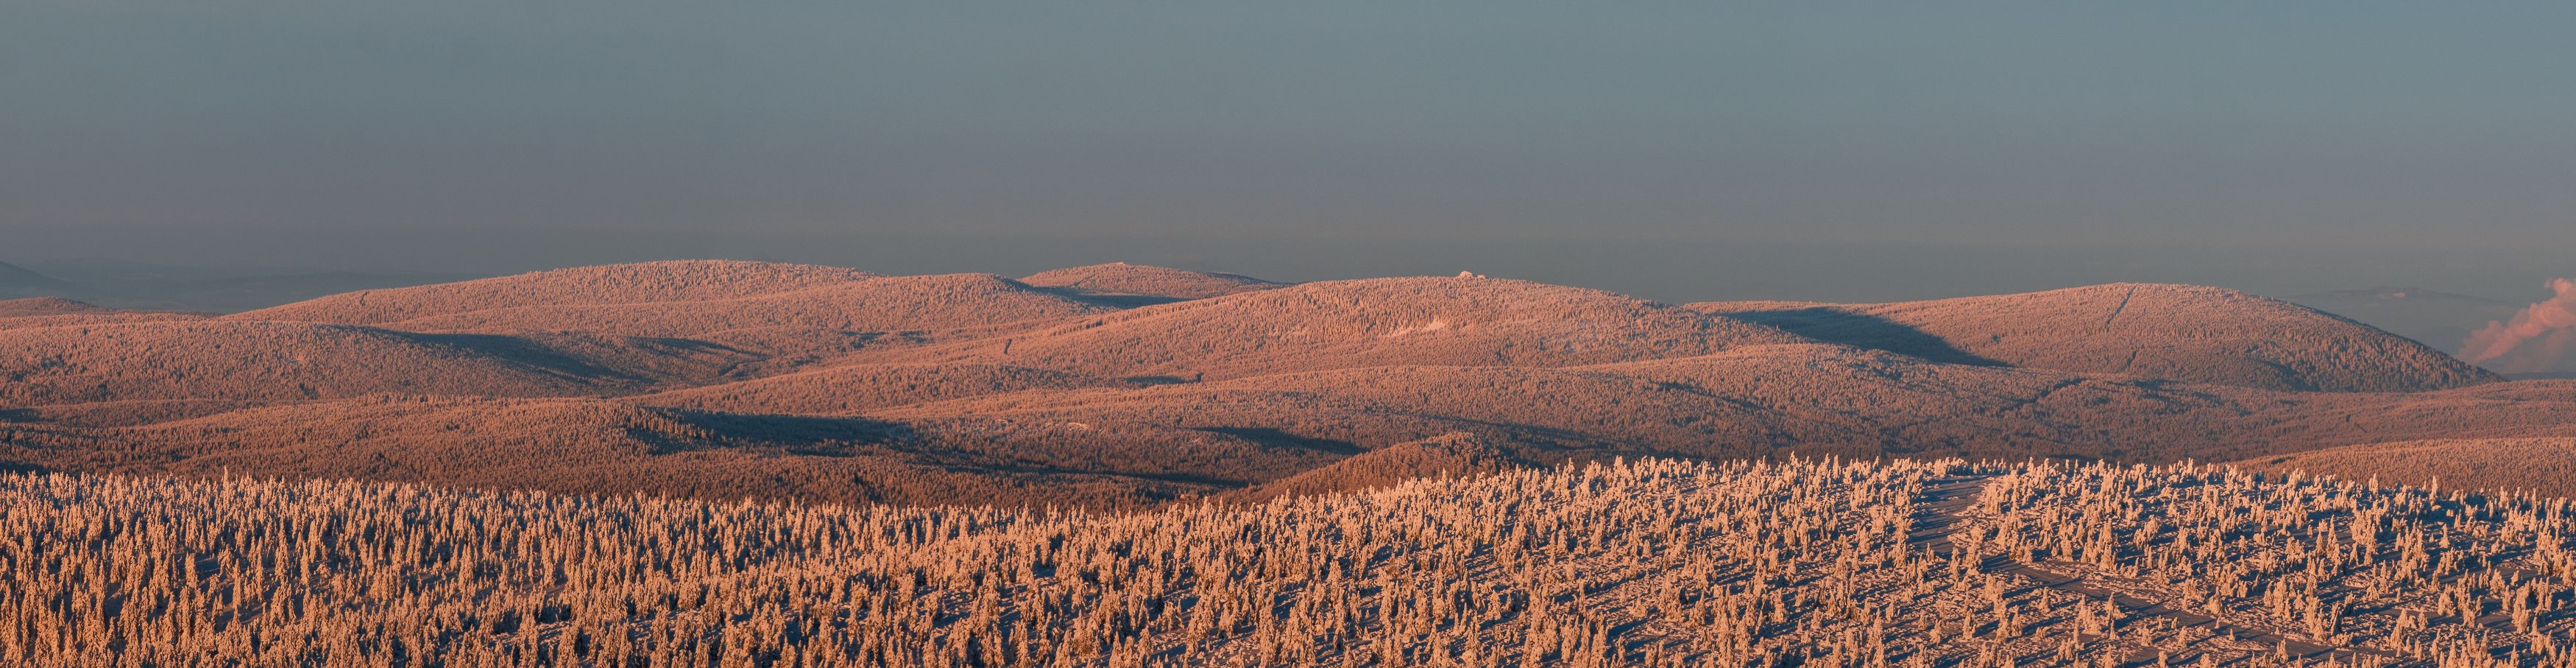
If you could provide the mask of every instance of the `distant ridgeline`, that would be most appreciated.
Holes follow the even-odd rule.
[[[16,470],[306,477],[606,494],[637,492],[715,499],[1145,508],[1204,498],[1255,499],[1381,486],[1420,476],[1482,473],[1635,456],[1735,459],[1785,456],[2043,458],[2121,462],[2260,461],[2329,448],[2431,440],[2576,437],[2576,381],[2505,381],[2419,343],[2306,307],[2216,288],[2128,283],[2019,295],[1871,305],[1747,302],[1666,305],[1602,291],[1465,274],[1283,284],[1230,274],[1119,264],[1060,269],[1018,279],[979,274],[885,276],[839,267],[711,260],[612,265],[342,294],[231,315],[114,309],[56,299],[0,301],[0,466]],[[2390,466],[2388,480],[2425,482],[2405,472],[2435,468]]]

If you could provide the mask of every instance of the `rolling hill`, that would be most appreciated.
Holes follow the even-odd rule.
[[[507,399],[372,394],[360,398],[246,408],[200,417],[126,425],[80,425],[61,420],[14,421],[0,414],[0,461],[10,469],[351,479],[592,494],[643,493],[700,498],[927,504],[968,503],[1123,508],[1205,496],[1329,464],[1335,455],[1269,445],[1242,436],[1153,425],[1025,422],[1003,419],[886,421],[862,418],[734,414],[645,406],[594,398]]]
[[[634,392],[672,379],[714,376],[739,356],[690,344],[564,335],[513,337],[490,335],[429,335],[341,325],[259,321],[187,320],[0,329],[0,405],[27,406],[148,400],[202,400],[289,402],[391,392],[467,396],[522,397]]]
[[[1800,338],[1766,327],[1716,318],[1601,291],[1501,279],[1419,277],[1318,282],[1129,310],[915,354],[905,361],[1010,364],[1103,376],[1198,380],[1396,364],[1551,367],[1708,353],[1740,345],[1798,342]]]
[[[776,329],[852,332],[897,332],[950,330],[1098,313],[1106,310],[990,275],[960,274],[927,276],[873,277],[812,288],[747,296],[695,300],[588,305],[523,306],[419,317],[386,323],[381,326],[416,331],[594,331],[638,336],[711,337],[734,331]]]
[[[1865,305],[1834,305],[1764,302],[1694,304],[1692,308],[1746,321],[1767,324],[1816,339],[1895,352],[1934,361],[2126,375],[2292,391],[2414,391],[2448,389],[2495,381],[2501,378],[2424,345],[2349,320],[2285,302],[2219,288],[2155,284],[2115,284],[2024,294]]]
[[[756,263],[654,263],[557,272],[330,298],[230,316],[242,320],[279,319],[354,323],[402,331],[507,334],[574,331],[623,336],[692,339],[791,360],[789,366],[831,357],[876,344],[924,342],[1008,324],[1103,313],[1110,308],[991,275],[975,274],[888,277],[806,266]]]
[[[609,265],[541,271],[513,276],[401,288],[359,291],[236,314],[239,319],[374,325],[472,312],[530,307],[590,306],[721,299],[791,291],[864,279],[872,275],[844,268],[776,263],[711,260],[688,260]]]
[[[1170,486],[1084,474],[1038,475],[960,464],[967,458],[918,453],[900,441],[904,433],[892,425],[861,420],[791,419],[649,408],[585,399],[500,400],[370,397],[353,400],[253,410],[123,430],[113,435],[139,444],[175,444],[149,448],[114,469],[210,476],[243,471],[285,476],[431,483],[501,489],[544,489],[587,494],[646,493],[713,499],[752,498],[814,502],[885,502],[921,504],[994,497],[1073,505],[1114,506],[1136,503],[1140,492],[1172,493]]]
[[[2576,384],[2499,396],[2488,386],[2430,393],[2301,393],[2037,370],[1937,364],[1881,351],[1805,344],[1749,347],[1713,355],[1565,368],[1395,366],[1319,371],[1127,390],[1093,389],[1031,391],[876,410],[870,416],[897,421],[981,417],[1033,422],[1165,425],[1257,435],[1274,442],[1354,452],[1458,431],[1533,448],[1732,458],[1799,452],[1853,456],[2063,457],[2138,462],[2227,459],[2389,439],[2392,435],[2540,435],[2576,431]]]

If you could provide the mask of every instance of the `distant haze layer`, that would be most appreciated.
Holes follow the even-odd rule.
[[[903,273],[971,270],[1018,276],[1054,266],[1123,260],[1304,280],[1473,271],[1682,301],[1759,298],[1873,301],[2002,293],[2111,282],[2191,282],[2280,295],[2398,284],[2500,296],[2565,271],[2576,170],[2576,86],[2576,60],[2564,56],[2576,6],[2556,2],[2460,9],[2399,3],[1890,3],[1866,9],[1824,4],[1296,3],[823,3],[523,2],[338,3],[16,0],[0,15],[0,261],[122,257],[155,262],[501,274],[540,268],[685,257],[776,259]]]

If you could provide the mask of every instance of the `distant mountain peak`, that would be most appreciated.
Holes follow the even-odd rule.
[[[66,285],[64,282],[25,268],[0,261],[0,287],[53,287]]]

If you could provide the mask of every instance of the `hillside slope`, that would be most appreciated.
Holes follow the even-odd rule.
[[[739,382],[682,389],[632,398],[638,404],[733,412],[803,415],[844,415],[897,406],[1036,390],[1140,387],[1138,383],[1056,371],[997,365],[967,364],[929,365],[907,364],[860,364],[792,373]]]
[[[968,461],[933,448],[906,447],[900,427],[866,420],[814,420],[653,409],[592,400],[370,399],[269,409],[128,430],[137,443],[190,443],[187,449],[162,449],[155,454],[179,457],[159,471],[207,476],[229,471],[261,471],[298,477],[343,478],[601,494],[640,492],[707,499],[753,498],[812,502],[925,504],[1008,497],[1030,503],[1106,506],[1135,503],[1138,494],[1172,489],[1152,482],[1083,474],[1036,476],[995,469],[948,466]]]
[[[2462,343],[2478,328],[2490,322],[2507,320],[2524,305],[2490,298],[2442,292],[2413,287],[2376,287],[2366,289],[2344,290],[2285,297],[2288,301],[2356,320],[2444,351],[2461,352]]]
[[[933,351],[905,360],[927,362],[980,361],[1107,376],[1218,379],[1291,372],[1397,364],[1549,367],[1708,353],[1740,345],[1798,342],[1800,338],[1766,327],[1712,318],[1607,292],[1502,279],[1420,277],[1318,282],[1130,310]]]
[[[620,411],[712,410],[692,451],[701,457],[796,455],[750,468],[780,478],[853,480],[822,496],[927,503],[1150,503],[1247,490],[1295,478],[1371,480],[1325,470],[1407,466],[1440,458],[1379,449],[1456,435],[1524,462],[1651,455],[1736,459],[1784,456],[2062,458],[2137,463],[2239,460],[2395,439],[2576,437],[2576,383],[2504,383],[2430,393],[2296,393],[2036,370],[1937,364],[1882,351],[1804,344],[1748,347],[1707,356],[1561,368],[1393,366],[1304,372],[1199,383],[1147,385],[1011,367],[853,367],[683,391],[595,401]],[[519,429],[507,406],[468,409],[437,402],[350,406],[343,402],[313,402],[211,415],[185,428],[151,429],[115,414],[145,410],[102,405],[105,419],[58,407],[0,415],[34,423],[10,438],[32,450],[0,454],[0,461],[51,470],[93,470],[106,465],[65,449],[141,453],[141,463],[109,470],[211,470],[282,475],[376,476],[354,453],[383,451],[476,464],[417,468],[423,475],[387,479],[454,484],[521,484],[561,490],[640,489],[703,495],[716,488],[671,482],[698,475],[687,460],[646,457],[655,447],[633,446],[626,478],[603,484],[596,475],[510,477],[559,465],[466,439],[477,416],[499,434]],[[915,489],[892,477],[895,464],[991,478],[991,486],[953,482]],[[591,437],[537,430],[524,443]],[[205,415],[246,406],[205,404],[174,416]],[[866,438],[800,436],[815,430],[864,431]],[[880,458],[863,470],[835,457]],[[1070,497],[1046,489],[1059,482],[1081,492]],[[605,466],[612,458],[595,452],[577,457]],[[862,487],[912,490],[855,496]],[[1342,487],[1286,483],[1302,492]],[[226,458],[226,452],[285,453]]]
[[[1777,327],[1819,340],[1880,349],[1945,362],[2006,365],[2087,373],[2107,373],[2279,390],[2316,391],[2419,391],[2462,387],[2501,379],[2425,345],[2313,309],[2220,288],[2156,284],[2113,284],[2034,293],[1866,305],[1713,302],[1691,305],[1703,311]]]
[[[917,505],[1002,500],[1020,504],[1113,508],[1138,506],[1218,490],[1204,485],[1062,467],[1029,467],[1032,455],[986,457],[930,440],[909,426],[866,420],[743,415],[644,407],[595,399],[496,399],[381,395],[238,410],[199,418],[106,429],[0,420],[0,468],[71,471],[370,480],[495,489],[537,489],[586,494],[638,493],[719,500],[750,498],[838,503],[875,502]]]
[[[574,336],[509,337],[476,335],[425,335],[349,326],[257,321],[193,320],[0,329],[0,404],[19,407],[69,403],[189,399],[282,402],[388,393],[513,397],[630,392],[672,377],[714,376],[734,356],[684,344]]]
[[[2576,497],[2576,435],[2551,438],[2451,438],[2360,444],[2237,462],[2250,469],[2282,472],[2297,471],[2356,480],[2378,480],[2385,484],[2436,485],[2449,489],[2526,490],[2557,497]]]
[[[1263,435],[1269,440],[1356,451],[1458,431],[1531,447],[1727,458],[1767,456],[1785,451],[1870,456],[2066,457],[2152,463],[2192,458],[2223,460],[2402,437],[2543,435],[2576,431],[2576,383],[2550,388],[2513,383],[2428,393],[2299,393],[2050,371],[1931,363],[1897,354],[1826,345],[1747,346],[1713,355],[1561,368],[1390,366],[1306,372],[1128,390],[1092,389],[1023,392],[883,409],[869,414],[884,420],[927,420],[977,417],[1032,422],[1165,425]]]
[[[789,360],[787,367],[886,343],[914,344],[998,326],[1103,313],[1111,308],[984,274],[882,277],[816,268],[728,263],[706,267],[692,263],[669,268],[656,265],[598,268],[620,278],[606,296],[594,296],[573,278],[593,277],[596,272],[565,276],[538,275],[423,288],[424,294],[352,296],[345,305],[338,298],[231,316],[236,319],[264,318],[358,320],[373,326],[404,331],[510,334],[534,331],[569,332],[699,340]],[[503,292],[505,297],[482,303],[472,293]],[[747,272],[755,279],[737,283],[717,278]],[[674,272],[696,284],[669,277],[641,278]]]

